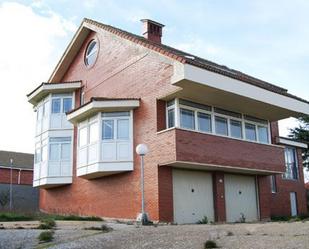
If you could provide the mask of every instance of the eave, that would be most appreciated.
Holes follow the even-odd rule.
[[[75,90],[80,88],[82,83],[79,81],[75,81],[77,82],[54,83],[43,83],[40,85],[30,93],[27,95],[28,99],[28,103],[29,102],[34,105],[38,104],[44,97],[51,93],[58,93],[71,92]]]
[[[207,104],[211,104],[215,106],[266,119],[274,121],[290,117],[299,117],[305,115],[309,115],[309,103],[305,100],[300,99],[295,97],[274,92],[238,80],[187,64],[175,63],[174,66],[174,74],[172,78],[172,84],[181,88],[179,91],[160,97],[164,100],[168,100],[176,97],[185,98]]]
[[[140,100],[138,99],[120,99],[96,98],[92,98],[89,102],[76,109],[73,110],[68,113],[67,112],[67,117],[68,121],[74,124],[76,124],[87,118],[88,118],[94,115],[99,112],[103,112],[124,111],[128,111],[139,107],[140,105]]]

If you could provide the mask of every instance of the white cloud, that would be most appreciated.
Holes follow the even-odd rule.
[[[59,44],[59,40],[67,40],[71,34],[72,30],[76,29],[74,24],[47,9],[44,16],[36,13],[33,8],[43,8],[37,0],[36,7],[27,6],[17,3],[9,2],[5,2],[0,5],[0,29],[3,35],[0,40],[0,52],[1,56],[0,67],[0,79],[2,86],[2,91],[0,91],[0,113],[2,118],[0,128],[0,149],[29,152],[33,152],[34,142],[34,123],[35,115],[30,104],[27,101],[26,94],[32,90],[43,81],[47,80],[63,50]]]

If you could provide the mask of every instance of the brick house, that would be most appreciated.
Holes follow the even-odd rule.
[[[19,211],[26,211],[26,212],[38,210],[38,200],[39,194],[37,189],[33,188],[33,162],[34,154],[16,152],[8,151],[0,151],[0,198],[3,202],[0,207],[0,208],[7,209],[9,208],[9,192],[11,180],[12,175],[12,209]],[[13,160],[11,165],[11,159]],[[3,200],[8,199],[5,201]]]
[[[271,215],[298,215],[306,212],[306,200],[301,159],[301,150],[306,144],[279,137],[277,121],[289,117],[298,117],[309,112],[309,102],[290,94],[287,90],[242,73],[162,44],[161,39],[163,25],[150,20],[142,20],[144,29],[143,37],[88,19],[84,19],[77,32],[58,63],[47,83],[42,83],[28,95],[28,100],[37,110],[37,119],[35,143],[34,186],[40,187],[40,210],[52,213],[90,215],[114,218],[135,219],[140,210],[141,202],[140,179],[140,157],[134,152],[137,144],[146,143],[151,151],[145,156],[145,197],[146,209],[151,220],[170,221],[181,223],[193,223],[207,216],[209,221],[234,222],[244,218],[248,221],[269,219]]]

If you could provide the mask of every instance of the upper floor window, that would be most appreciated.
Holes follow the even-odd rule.
[[[291,147],[286,147],[285,150],[285,157],[286,171],[284,175],[283,174],[283,178],[288,179],[294,179],[294,180],[298,179],[298,171],[296,155],[296,149]]]
[[[51,113],[56,114],[61,113],[65,113],[71,110],[72,110],[72,97],[58,94],[56,95],[57,94],[53,95],[51,105]]]
[[[212,133],[223,136],[228,136],[234,138],[263,143],[269,143],[269,121],[235,112],[219,108],[193,102],[181,99],[176,99],[171,101],[167,102],[167,128],[175,127],[176,126],[186,129],[195,130],[203,132]]]
[[[49,145],[49,160],[52,161],[57,161],[70,160],[71,154],[71,137],[50,137],[49,140],[50,144]]]
[[[102,113],[102,139],[105,140],[128,140],[129,138],[129,121],[130,113],[128,112],[111,112],[109,113]]]
[[[88,45],[86,49],[84,61],[86,66],[89,67],[91,67],[95,62],[97,58],[99,48],[98,43],[96,40],[91,40]]]

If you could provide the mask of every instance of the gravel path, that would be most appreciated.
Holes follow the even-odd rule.
[[[272,248],[273,249],[302,249],[309,248],[309,222],[275,223],[239,224],[209,225],[188,225],[147,227],[143,227],[113,223],[107,224],[113,228],[113,231],[106,233],[94,230],[85,230],[84,228],[93,226],[98,227],[102,225],[102,222],[68,222],[62,221],[57,223],[57,228],[55,232],[55,237],[52,243],[38,245],[37,237],[42,230],[24,229],[8,229],[0,230],[0,248],[7,249],[41,248],[64,249],[93,249],[164,249],[204,249],[203,245],[205,241],[210,239],[216,241],[217,245],[222,248],[254,249]]]

